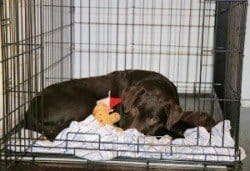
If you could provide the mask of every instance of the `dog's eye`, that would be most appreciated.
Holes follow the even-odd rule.
[[[150,120],[151,122],[156,123],[157,121],[157,119],[155,118],[151,118]]]
[[[149,125],[153,125],[159,121],[159,119],[156,115],[156,117],[149,117],[148,122]]]

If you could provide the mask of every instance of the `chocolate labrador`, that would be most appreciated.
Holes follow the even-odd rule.
[[[51,85],[38,94],[31,102],[28,110],[25,114],[24,124],[25,128],[37,131],[41,133],[51,140],[54,140],[57,134],[63,129],[69,126],[71,121],[79,121],[83,120],[90,115],[95,105],[97,100],[101,99],[107,96],[108,91],[111,90],[111,95],[115,97],[122,97],[122,105],[118,108],[122,110],[122,118],[118,124],[122,129],[135,128],[146,135],[150,135],[159,136],[167,134],[171,135],[173,138],[182,137],[185,129],[197,126],[205,126],[208,130],[214,125],[214,121],[208,113],[194,112],[183,112],[179,104],[179,100],[176,87],[172,82],[162,75],[155,72],[139,70],[126,70],[124,71],[116,71],[106,75],[80,79],[75,79]]]

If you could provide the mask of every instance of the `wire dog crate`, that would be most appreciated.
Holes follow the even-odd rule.
[[[3,110],[0,116],[1,151],[0,156],[1,161],[9,165],[16,161],[29,157],[35,161],[40,157],[50,157],[50,160],[64,157],[74,159],[74,154],[64,155],[27,151],[39,137],[39,133],[26,132],[22,129],[17,129],[32,98],[45,88],[52,84],[76,78],[100,75],[116,70],[133,69],[139,69],[152,70],[160,73],[169,78],[177,86],[181,104],[184,110],[204,110],[212,114],[215,120],[230,119],[232,128],[231,133],[235,143],[235,152],[228,157],[236,158],[235,162],[206,161],[206,157],[201,160],[190,159],[181,161],[205,164],[212,164],[233,165],[239,161],[239,126],[241,91],[241,81],[247,6],[247,0],[129,0],[125,1],[113,0],[2,0],[1,5],[1,32],[2,54],[1,65],[2,69],[3,103]],[[160,159],[146,159],[147,162],[163,163],[168,162],[181,162],[176,160],[166,160],[162,158],[163,153],[159,153]],[[138,142],[133,144],[136,148],[135,153],[144,152],[139,149],[147,144]],[[119,158],[114,161],[122,161],[127,160],[136,161],[136,159]],[[102,144],[99,139],[95,144],[99,144],[97,148],[99,151]],[[24,144],[16,143],[24,140],[31,140]],[[12,149],[25,148],[23,152]],[[175,146],[171,144],[169,154],[174,152],[170,150]],[[117,152],[123,152],[120,150],[105,149]],[[113,142],[105,142],[112,144],[118,144]],[[77,148],[71,148],[74,152]]]

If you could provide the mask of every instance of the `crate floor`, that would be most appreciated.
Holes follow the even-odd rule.
[[[202,168],[182,167],[178,167],[174,166],[166,168],[154,168],[140,167],[115,165],[106,165],[94,164],[96,165],[90,164],[50,164],[46,163],[36,164],[26,163],[22,162],[24,163],[18,163],[12,167],[11,166],[10,171],[70,171],[118,171],[116,170],[123,171],[158,171],[162,170],[171,171],[204,171],[204,169]],[[207,171],[223,171],[228,170],[225,168],[208,168]]]

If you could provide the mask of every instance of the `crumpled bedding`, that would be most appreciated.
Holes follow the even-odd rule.
[[[125,131],[118,131],[113,127],[109,125],[104,125],[100,123],[91,115],[81,122],[72,121],[69,127],[61,131],[53,142],[46,140],[41,140],[37,141],[25,140],[18,142],[10,141],[12,145],[19,143],[20,145],[10,146],[11,150],[22,152],[24,151],[40,153],[47,153],[70,154],[80,158],[94,161],[109,160],[119,157],[144,158],[171,160],[183,160],[206,161],[229,161],[242,160],[246,157],[244,149],[240,147],[240,159],[239,155],[235,155],[234,144],[235,143],[230,134],[230,130],[231,128],[229,120],[222,121],[212,128],[211,135],[204,127],[198,127],[186,130],[184,134],[185,138],[181,138],[172,140],[170,136],[166,135],[159,139],[152,136],[146,136],[134,129],[129,129]],[[33,145],[27,148],[27,144],[33,144]]]

